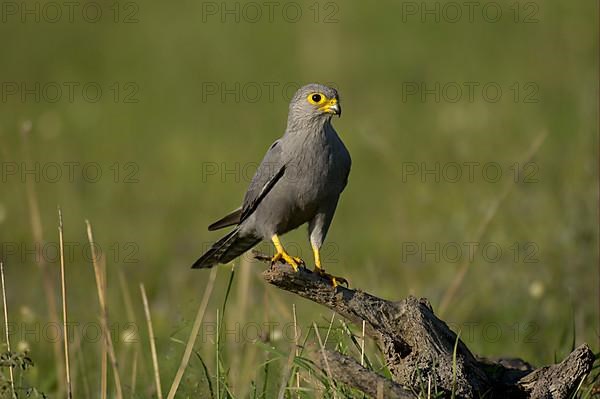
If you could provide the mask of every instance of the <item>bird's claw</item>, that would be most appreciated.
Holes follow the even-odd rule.
[[[280,262],[286,263],[290,265],[297,273],[299,266],[305,266],[304,260],[299,257],[295,257],[291,256],[284,252],[282,253],[276,253],[271,259],[271,267],[273,267],[275,263]]]
[[[306,266],[305,262],[302,258],[298,257],[291,257],[297,264],[299,266]]]
[[[334,288],[341,284],[343,284],[347,286],[345,287],[349,287],[349,285],[348,280],[344,278],[339,276],[335,276],[325,272],[325,270],[318,267],[314,269],[314,273],[316,273],[330,282]]]

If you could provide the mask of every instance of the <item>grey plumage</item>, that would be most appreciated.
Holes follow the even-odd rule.
[[[313,247],[320,248],[325,238],[335,212],[339,197],[346,185],[351,165],[350,155],[331,124],[332,115],[341,113],[338,94],[335,89],[319,84],[309,84],[299,89],[290,102],[287,126],[284,135],[272,144],[261,163],[247,191],[241,208],[236,210],[210,226],[209,231],[236,224],[235,229],[218,241],[201,257],[194,263],[193,268],[207,268],[219,263],[227,263],[251,248],[262,240],[270,240],[273,235],[282,235],[308,222],[309,237]],[[319,94],[321,103],[314,101]]]
[[[208,231],[212,231],[227,227],[234,225],[241,223],[240,222],[242,211],[242,206],[217,221],[208,226]]]

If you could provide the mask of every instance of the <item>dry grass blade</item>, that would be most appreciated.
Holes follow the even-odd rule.
[[[108,393],[108,345],[106,339],[102,339],[100,343],[101,376],[101,382],[100,387],[101,399],[107,399]],[[106,289],[106,267],[105,262],[102,262],[100,275],[101,275],[102,296],[104,297],[104,293]],[[105,335],[104,327],[102,325],[102,321],[104,317],[104,311],[101,310],[101,317],[100,315],[102,334]],[[95,280],[98,281],[96,266],[93,266],[94,270]],[[95,256],[92,256],[93,263],[95,260]],[[89,237],[89,231],[88,234],[88,241],[91,241]],[[95,253],[95,248],[91,250]],[[100,298],[100,293],[97,294]],[[93,248],[92,244],[89,246]]]
[[[300,353],[299,350],[299,336],[298,332],[297,323],[296,308],[294,303],[292,306],[293,319],[294,327],[294,340],[295,352],[295,356],[298,357]],[[300,373],[298,369],[296,372],[296,380],[297,396],[299,399],[300,395]]]
[[[107,399],[108,383],[108,366],[107,362],[108,354],[108,346],[105,340],[101,340],[101,368],[100,375],[101,373],[100,396],[101,399]]]
[[[315,322],[313,322],[313,327],[318,340],[321,352],[326,368],[327,375],[330,381],[333,381],[333,378],[331,370],[326,354],[324,344],[321,338],[319,333],[318,328]],[[334,398],[337,397],[337,396],[334,390]]]
[[[138,348],[136,347],[133,352],[132,370],[131,377],[131,384],[130,388],[131,392],[131,397],[135,397],[135,394],[137,382],[137,375],[138,353]]]
[[[72,391],[70,370],[69,351],[67,323],[67,311],[66,288],[65,270],[64,251],[63,222],[61,207],[58,208],[59,225],[58,229],[59,233],[60,266],[61,272],[61,284],[62,302],[63,324],[63,338],[65,365],[66,379],[67,397],[72,399]]]
[[[120,290],[124,301],[128,322],[133,326],[139,326],[133,307],[132,296],[127,283],[125,275],[122,268],[117,268],[117,272]],[[134,347],[132,360],[131,379],[130,385],[131,395],[134,396],[136,387],[138,368],[138,358],[143,349],[140,340],[136,338],[133,343]],[[140,373],[144,373],[143,363],[139,366]]]
[[[60,320],[56,298],[56,293],[52,274],[46,263],[46,258],[42,252],[43,245],[42,234],[42,225],[37,197],[35,189],[35,181],[32,179],[25,179],[26,197],[29,216],[33,239],[36,244],[36,263],[42,272],[44,293],[50,318],[50,322],[54,325],[60,325]],[[64,381],[64,366],[61,342],[58,338],[53,341],[53,348],[57,381],[58,387],[57,396],[61,396],[65,390]],[[28,162],[31,158],[28,143],[29,134],[32,127],[30,121],[26,121],[21,128],[23,158]]]
[[[332,312],[332,317],[329,324],[327,332],[325,337],[324,344],[327,344],[328,340],[333,324],[335,316],[335,312]]]
[[[365,331],[366,323],[364,319],[362,322],[362,328],[361,347],[361,360],[360,364],[364,367],[365,346]]]
[[[292,347],[289,352],[285,367],[286,368],[282,371],[281,378],[281,382],[279,391],[278,395],[278,399],[284,399],[288,384],[288,381],[290,377],[290,372],[292,369],[294,358],[295,358],[296,348]]]
[[[185,351],[167,397],[169,399],[174,398],[182,378],[189,362],[204,316],[207,306],[213,290],[218,268],[214,267],[212,270],[199,308],[189,337],[186,346]]]
[[[83,388],[85,394],[85,398],[89,399],[92,397],[88,379],[88,374],[86,370],[86,366],[84,350],[76,350],[76,355],[77,363],[79,367]],[[77,347],[81,348],[82,338],[78,330],[75,330],[75,335]]]
[[[7,350],[10,354],[11,350],[8,322],[8,316],[6,294],[5,283],[3,262],[0,261],[0,272],[2,293],[3,305],[4,316],[5,330]],[[16,398],[15,390],[14,385],[14,381],[13,368],[9,366],[9,374],[11,389],[11,397]]]
[[[234,308],[236,312],[228,312],[228,318],[232,318],[231,322],[236,323],[241,326],[246,325],[248,314],[249,316],[248,308],[252,306],[252,299],[255,298],[253,291],[254,287],[251,283],[252,278],[253,265],[249,256],[242,256],[239,260],[239,265],[236,272],[236,291]],[[231,357],[229,358],[230,370],[230,386],[234,391],[235,397],[248,397],[251,384],[251,374],[244,371],[242,364],[245,357],[247,357],[250,350],[243,340],[237,340],[231,344],[230,350]]]
[[[299,356],[299,349],[298,340],[299,340],[297,328],[297,322],[295,304],[293,304],[292,309],[294,328],[294,344],[289,353],[284,371],[282,372],[280,389],[278,395],[278,399],[284,399],[286,391],[290,377],[290,373],[292,370],[294,359]],[[300,386],[299,373],[297,370],[295,374],[296,384],[296,391],[298,398],[300,394]]]
[[[127,284],[126,278],[122,269],[118,267],[117,271],[120,289],[122,294],[126,312],[128,320],[136,325],[137,323],[134,310],[133,309],[133,302],[131,296],[130,291]]]
[[[86,219],[87,232],[88,240],[90,245],[92,257],[92,261],[95,275],[97,291],[101,310],[101,323],[103,334],[105,338],[103,342],[103,359],[106,359],[106,351],[110,359],[112,369],[115,383],[116,395],[117,399],[122,399],[123,397],[121,381],[116,356],[112,339],[108,326],[108,313],[106,301],[106,279],[105,272],[101,269],[97,255],[95,243],[93,236],[92,228],[90,222]]]
[[[431,376],[428,376],[428,380],[427,393],[427,398],[430,399],[431,397]]]
[[[140,288],[145,314],[149,335],[153,365],[155,381],[155,385],[157,393],[157,397],[161,399],[163,398],[162,394],[162,390],[160,380],[160,375],[156,349],[154,333],[148,301],[144,285],[143,283],[140,283]]]
[[[445,293],[440,303],[438,314],[443,315],[459,289],[465,277],[471,262],[470,257],[465,257],[458,270],[454,278]],[[504,201],[515,186],[515,182],[508,182],[505,186],[499,197],[491,204],[486,215],[480,224],[475,235],[474,239],[468,241],[480,242],[488,227],[495,216],[500,206]],[[536,137],[529,149],[523,161],[519,164],[521,169],[525,167],[535,155],[547,137],[547,132],[545,131]]]

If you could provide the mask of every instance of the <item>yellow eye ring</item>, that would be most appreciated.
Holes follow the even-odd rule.
[[[324,103],[327,99],[323,94],[319,93],[311,93],[307,98],[308,102],[314,105],[320,105]]]

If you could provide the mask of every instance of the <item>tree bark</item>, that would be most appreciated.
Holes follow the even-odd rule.
[[[325,355],[334,378],[371,396],[378,397],[378,386],[387,393],[380,397],[413,397],[411,392],[418,392],[429,384],[449,397],[453,392],[456,398],[541,398],[566,399],[590,372],[595,358],[587,344],[583,344],[560,363],[536,369],[520,359],[507,359],[493,360],[475,356],[448,326],[444,321],[436,317],[428,301],[411,296],[396,302],[385,300],[362,291],[338,286],[334,288],[329,281],[303,268],[295,273],[289,265],[276,264],[263,273],[265,280],[271,284],[332,309],[346,319],[358,325],[365,321],[367,334],[378,343],[394,381],[388,379],[363,367],[352,359],[340,354],[326,351]]]

